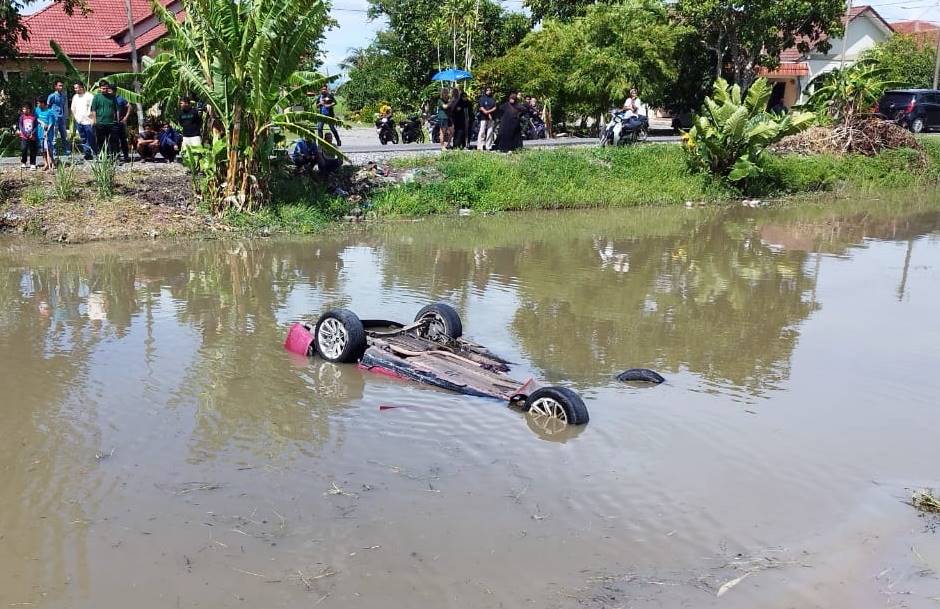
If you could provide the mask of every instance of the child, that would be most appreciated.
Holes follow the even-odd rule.
[[[21,112],[17,124],[17,132],[20,138],[21,150],[21,161],[23,169],[36,170],[37,142],[37,121],[28,103],[21,106]],[[27,158],[30,162],[27,166]]]
[[[44,160],[43,172],[54,168],[54,147],[55,125],[56,119],[55,110],[48,106],[45,99],[40,97],[36,100],[37,104],[35,111],[35,115],[39,124],[38,137],[43,154]]]

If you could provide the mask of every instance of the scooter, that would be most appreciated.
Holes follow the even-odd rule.
[[[391,142],[395,144],[399,144],[399,137],[396,129],[394,120],[390,117],[381,116],[375,123],[381,144],[385,145]]]
[[[411,115],[400,125],[402,143],[425,143],[425,135],[420,115]]]
[[[615,146],[633,144],[647,141],[649,133],[649,124],[648,117],[641,115],[627,115],[623,110],[613,110],[611,114],[611,119],[600,135],[599,142],[601,147],[608,145]]]

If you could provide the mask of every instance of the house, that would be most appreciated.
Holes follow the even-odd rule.
[[[774,99],[782,98],[784,104],[789,108],[803,100],[806,88],[815,78],[844,64],[851,65],[858,61],[864,52],[893,35],[894,29],[870,6],[853,6],[843,19],[845,33],[843,38],[824,38],[810,42],[810,52],[802,53],[796,48],[788,49],[781,54],[779,67],[774,70],[762,70],[761,75],[767,78],[774,86]],[[826,53],[820,52],[817,47],[824,39],[831,46]]]
[[[125,0],[85,0],[87,10],[84,14],[77,8],[72,16],[67,15],[60,3],[53,3],[33,14],[25,17],[23,22],[28,32],[28,39],[19,41],[18,48],[20,54],[19,58],[0,61],[0,69],[5,77],[10,78],[36,64],[49,73],[64,73],[64,67],[56,58],[50,46],[50,40],[55,40],[70,57],[80,72],[91,73],[93,79],[110,74],[132,71],[129,25]],[[157,43],[166,35],[167,31],[154,15],[148,0],[130,0],[138,57],[154,54]],[[182,4],[180,0],[160,0],[169,11],[182,18]]]

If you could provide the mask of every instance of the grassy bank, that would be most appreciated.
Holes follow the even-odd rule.
[[[764,174],[742,191],[728,187],[703,174],[688,172],[681,148],[674,144],[660,144],[618,149],[587,148],[525,151],[519,154],[507,155],[456,152],[437,157],[426,157],[400,160],[398,164],[416,169],[416,180],[377,191],[373,197],[374,208],[378,214],[410,216],[452,212],[462,207],[481,212],[589,207],[627,207],[641,205],[676,205],[691,201],[719,202],[743,196],[767,197],[832,190],[843,187],[862,188],[896,188],[935,184],[940,180],[940,144],[925,139],[925,156],[913,150],[890,151],[873,158],[857,156],[840,157],[828,155],[806,156],[790,155],[770,157]]]

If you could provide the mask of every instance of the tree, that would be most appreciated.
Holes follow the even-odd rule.
[[[793,47],[804,53],[814,49],[825,53],[830,47],[829,38],[843,34],[842,19],[845,12],[845,0],[679,0],[676,6],[678,17],[694,30],[700,33],[701,41],[711,56],[714,77],[728,76],[730,81],[739,84],[745,89],[753,82],[760,67],[772,69],[778,65],[780,53]]]
[[[550,19],[543,22],[541,29],[529,33],[522,42],[502,56],[487,63],[478,71],[481,78],[498,85],[503,90],[513,89],[554,100],[556,106],[552,111],[557,115],[572,111],[595,116],[621,104],[633,87],[638,88],[645,102],[660,103],[677,78],[674,56],[677,43],[686,30],[670,23],[665,6],[656,0],[634,0],[618,4],[596,4],[587,9],[584,15],[567,22]]]
[[[909,35],[894,35],[888,39],[875,45],[865,53],[864,59],[885,70],[885,77],[901,87],[920,88],[931,88],[933,84],[933,76],[936,57],[936,47],[932,44],[925,44],[923,39],[919,39]]]
[[[173,100],[182,93],[191,92],[208,105],[211,127],[211,143],[196,155],[214,211],[223,212],[228,209],[253,210],[266,201],[271,170],[270,161],[276,131],[286,131],[319,140],[316,133],[316,121],[335,122],[310,111],[290,111],[294,106],[302,105],[310,91],[314,91],[327,80],[318,74],[300,69],[308,55],[310,42],[319,39],[328,23],[327,5],[318,0],[182,0],[187,19],[181,23],[156,0],[150,2],[157,17],[169,29],[164,51],[148,62],[145,71],[145,91],[148,98],[164,101]],[[320,146],[333,148],[321,139]]]
[[[593,3],[591,0],[524,0],[524,4],[531,14],[534,22],[540,22],[547,19],[552,19],[560,21],[569,21],[577,17],[584,15],[587,10]]]
[[[451,65],[474,68],[478,61],[500,55],[521,40],[530,27],[528,19],[521,14],[507,12],[492,0],[447,0],[443,3],[430,0],[370,0],[370,17],[387,19],[388,27],[379,32],[371,44],[355,53],[355,65],[348,71],[348,80],[340,89],[351,108],[360,109],[386,101],[397,107],[419,107],[433,88],[429,88],[431,76],[440,69]]]

